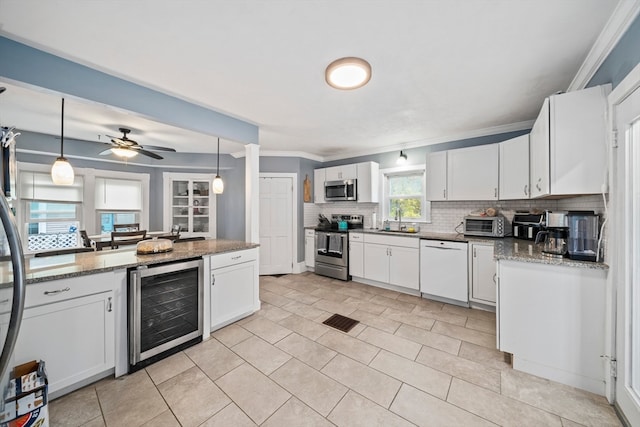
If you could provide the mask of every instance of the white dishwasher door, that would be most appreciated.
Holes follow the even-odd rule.
[[[426,296],[438,297],[461,302],[468,306],[468,243],[430,240],[421,240],[420,245],[420,291]]]

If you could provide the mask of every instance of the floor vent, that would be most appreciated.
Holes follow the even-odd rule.
[[[355,325],[359,323],[359,321],[337,314],[334,314],[329,318],[322,323],[339,330],[343,332],[349,332]]]

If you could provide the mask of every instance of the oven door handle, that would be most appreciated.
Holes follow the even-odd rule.
[[[130,331],[129,332],[129,361],[132,366],[140,362],[141,356],[140,331],[141,330],[140,319],[140,314],[141,304],[140,299],[141,281],[142,279],[141,272],[134,270],[130,272],[130,295],[128,307]]]

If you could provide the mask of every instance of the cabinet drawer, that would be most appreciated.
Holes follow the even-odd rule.
[[[349,233],[349,241],[363,242],[364,240],[364,234],[362,233]]]
[[[120,272],[122,276],[118,281],[116,272],[110,272],[58,280],[27,285],[26,290],[25,307],[33,307],[90,295],[113,290],[120,280],[124,280],[125,275],[124,271]]]
[[[412,248],[419,248],[420,240],[419,238],[414,237],[392,236],[388,235],[370,234],[364,234],[364,243],[372,243],[391,246],[398,246]]]
[[[224,267],[236,264],[257,260],[257,249],[248,249],[250,250],[235,251],[211,256],[211,269],[217,268]]]
[[[0,314],[10,312],[12,304],[13,292],[13,287],[4,288],[0,289]]]

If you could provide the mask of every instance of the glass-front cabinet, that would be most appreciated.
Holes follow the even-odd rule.
[[[212,191],[211,184],[214,176],[207,174],[197,174],[163,173],[165,190],[164,229],[170,229],[175,226],[180,226],[182,236],[201,236],[216,237],[215,206],[216,198]]]

